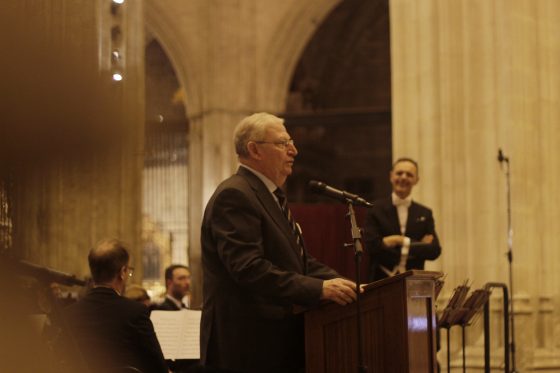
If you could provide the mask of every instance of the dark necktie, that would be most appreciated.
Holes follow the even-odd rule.
[[[281,209],[284,215],[288,221],[293,234],[300,249],[300,254],[303,258],[304,251],[303,250],[303,241],[300,229],[293,217],[287,203],[287,199],[282,189],[278,188],[273,192],[278,199]]]

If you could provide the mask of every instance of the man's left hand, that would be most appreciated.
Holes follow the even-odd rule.
[[[326,299],[331,300],[341,305],[345,305],[351,303],[356,300],[357,296],[356,291],[356,284],[352,281],[346,279],[340,278],[334,278],[336,279],[326,280],[323,283],[323,288],[322,292],[321,299]]]

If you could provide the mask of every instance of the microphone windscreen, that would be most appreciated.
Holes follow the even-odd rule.
[[[326,188],[326,184],[325,184],[322,182],[312,180],[308,183],[309,189],[315,192],[323,192]]]

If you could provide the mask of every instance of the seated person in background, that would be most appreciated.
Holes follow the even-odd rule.
[[[182,308],[189,308],[189,300],[188,296],[190,291],[191,277],[190,269],[186,266],[178,264],[173,264],[166,268],[165,273],[166,293],[164,301],[155,308],[157,310],[163,310],[172,311],[179,310]]]
[[[93,281],[93,286],[83,299],[65,309],[66,331],[69,348],[77,349],[87,370],[79,369],[77,371],[106,372],[122,372],[124,367],[134,367],[144,373],[164,373],[168,372],[159,343],[148,315],[149,311],[145,306],[122,296],[127,280],[132,274],[133,268],[129,266],[129,254],[123,243],[115,239],[106,239],[97,244],[89,253],[88,259]]]
[[[430,209],[413,201],[410,194],[419,179],[417,162],[409,158],[400,158],[393,165],[390,176],[393,191],[391,196],[375,201],[374,207],[368,210],[364,226],[364,240],[366,248],[370,256],[370,262],[369,281],[376,281],[412,269],[424,269],[425,260],[435,260],[440,256],[441,249],[435,229],[435,223]]]
[[[151,299],[147,291],[142,287],[138,285],[131,285],[126,287],[124,296],[127,298],[145,305],[146,307],[151,308]]]
[[[173,264],[166,268],[165,273],[166,292],[165,299],[162,303],[155,307],[154,310],[167,311],[178,311],[189,307],[189,299],[188,297],[190,289],[191,277],[190,269],[186,266],[179,264]],[[166,360],[168,366],[171,371],[177,373],[191,371],[198,364],[199,360],[180,359],[176,360]]]

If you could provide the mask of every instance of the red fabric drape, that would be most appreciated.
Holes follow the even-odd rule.
[[[355,266],[354,251],[353,247],[344,247],[345,243],[351,243],[350,221],[347,216],[348,208],[345,204],[290,204],[290,209],[296,221],[300,224],[307,249],[315,258],[333,268],[343,276],[355,280]],[[365,283],[367,279],[367,265],[369,261],[366,251],[362,257],[361,272],[361,282]],[[355,206],[356,217],[358,226],[362,229],[366,213],[366,209]]]

